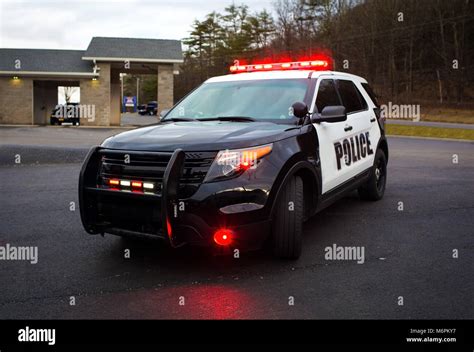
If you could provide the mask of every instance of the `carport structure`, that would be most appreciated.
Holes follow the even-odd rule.
[[[120,126],[121,108],[121,96],[120,73],[135,74],[151,74],[157,76],[157,98],[160,110],[170,108],[173,104],[174,66],[183,62],[182,55],[181,42],[176,40],[123,38],[94,37],[86,50],[12,49],[0,49],[0,124],[47,124],[49,115],[57,103],[57,86],[80,86],[80,105],[94,106],[95,119],[81,119],[81,125],[112,126]]]

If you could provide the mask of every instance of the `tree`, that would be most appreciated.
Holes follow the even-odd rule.
[[[64,97],[66,104],[69,104],[73,95],[77,92],[78,92],[79,88],[77,87],[73,87],[67,86],[69,87],[63,87],[63,91]]]

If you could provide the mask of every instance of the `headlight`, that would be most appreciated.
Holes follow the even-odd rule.
[[[233,177],[237,176],[249,169],[255,169],[260,159],[269,154],[272,150],[272,144],[269,144],[260,146],[242,149],[230,150],[221,150],[217,155],[206,176],[204,182],[210,182]]]

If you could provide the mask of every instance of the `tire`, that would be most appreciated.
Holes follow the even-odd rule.
[[[302,246],[302,231],[304,210],[303,193],[303,182],[300,177],[296,176],[291,178],[284,188],[277,201],[277,207],[273,221],[273,252],[275,256],[284,259],[296,259],[300,257]],[[291,202],[293,202],[293,206],[290,211]]]
[[[387,163],[385,154],[382,149],[378,149],[376,153],[373,166],[370,172],[369,178],[364,186],[359,187],[358,191],[360,198],[364,200],[377,201],[383,198],[385,190],[387,175]]]

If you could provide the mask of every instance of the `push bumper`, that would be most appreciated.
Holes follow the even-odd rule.
[[[79,180],[79,198],[81,218],[85,230],[91,234],[108,233],[123,236],[158,238],[163,240],[173,247],[179,247],[186,244],[193,245],[218,247],[214,240],[214,235],[217,230],[224,228],[231,230],[233,234],[229,247],[248,250],[260,248],[271,231],[271,223],[267,216],[261,211],[240,212],[239,214],[224,214],[210,196],[203,200],[202,194],[204,191],[185,199],[179,199],[178,195],[180,175],[184,166],[185,153],[178,149],[172,155],[164,173],[162,184],[161,194],[144,194],[125,192],[118,190],[103,189],[97,185],[97,176],[100,163],[100,147],[94,147],[89,152],[81,170]]]

